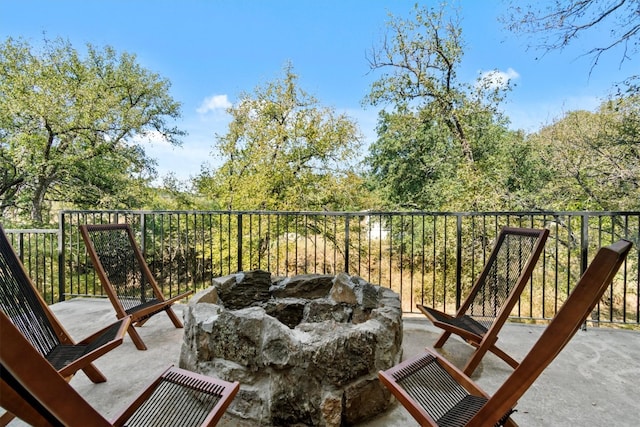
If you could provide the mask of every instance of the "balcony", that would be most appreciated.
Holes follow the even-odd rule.
[[[637,425],[638,404],[637,389],[640,379],[640,332],[616,329],[591,327],[585,331],[580,331],[521,399],[512,418],[521,426],[602,425]],[[156,375],[170,364],[178,364],[183,330],[174,328],[167,316],[159,315],[138,330],[149,349],[143,352],[137,350],[127,335],[122,345],[97,361],[96,366],[109,378],[106,383],[93,385],[83,373],[78,373],[71,381],[72,386],[104,416],[110,418],[123,407]],[[100,298],[74,298],[52,305],[52,309],[73,337],[83,337],[116,318],[109,300]],[[405,314],[403,347],[404,357],[410,357],[436,341],[439,331],[421,316],[413,314]],[[508,323],[500,335],[501,347],[519,359],[523,358],[545,326]],[[505,363],[491,354],[487,354],[472,378],[491,394],[512,371]],[[361,425],[370,427],[412,426],[417,424],[402,406],[395,404],[384,414]],[[471,353],[472,348],[453,336],[443,348],[444,355],[460,368]],[[226,415],[219,425],[225,427],[249,427],[250,424]],[[20,420],[14,420],[9,426],[25,426]],[[176,311],[181,315],[184,305],[177,304]]]

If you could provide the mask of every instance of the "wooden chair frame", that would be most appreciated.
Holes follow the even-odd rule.
[[[470,426],[517,425],[509,417],[518,400],[579,330],[610,285],[632,246],[631,242],[623,240],[600,249],[568,298],[524,359],[492,397],[482,390],[465,374],[435,352],[431,350],[403,362],[388,370],[379,372],[379,378],[416,420],[423,426]],[[455,397],[445,393],[445,389],[451,390]],[[441,402],[439,407],[432,406],[435,401]]]
[[[469,294],[454,316],[420,304],[415,305],[434,325],[445,330],[435,344],[433,348],[441,348],[452,334],[456,334],[476,348],[463,370],[468,375],[472,374],[489,350],[515,369],[519,363],[496,345],[499,332],[511,313],[529,279],[542,252],[549,233],[548,229],[537,229],[504,227],[499,234],[493,249],[481,273],[476,280]],[[487,288],[496,286],[502,290],[503,301],[486,314],[483,324],[475,320],[474,303],[491,293]],[[501,262],[508,272],[498,271]],[[522,258],[520,251],[528,251],[528,256]]]
[[[57,371],[59,375],[68,381],[81,369],[93,383],[99,383],[108,380],[92,362],[121,344],[125,333],[130,324],[129,316],[124,317],[118,321],[97,331],[76,343],[71,336],[59,321],[39,293],[9,241],[0,224],[0,309],[24,336]],[[5,413],[0,418],[0,427],[8,424],[13,418],[12,413]]]
[[[88,253],[102,285],[116,312],[116,317],[121,318],[130,315],[132,320],[128,332],[134,343],[139,350],[146,350],[146,346],[134,326],[141,326],[152,316],[162,311],[166,312],[175,327],[182,328],[183,324],[171,307],[176,302],[192,294],[193,290],[188,291],[168,299],[165,299],[135,239],[130,224],[102,224],[100,225],[81,225],[79,228]],[[136,271],[140,273],[141,280],[152,288],[153,300],[144,301],[144,294],[138,297],[137,306],[126,308],[112,281],[106,268],[101,259],[101,255],[95,245],[93,236],[100,235],[116,235],[120,233],[125,233],[133,254]]]
[[[32,426],[96,426],[164,426],[168,427],[215,426],[239,390],[239,382],[232,383],[173,367],[169,368],[153,381],[112,421],[108,421],[69,385],[19,332],[4,313],[0,312],[0,340],[3,344],[0,348],[0,405]]]

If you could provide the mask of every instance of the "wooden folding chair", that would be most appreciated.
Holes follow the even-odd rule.
[[[543,249],[549,233],[548,229],[535,229],[506,227],[501,230],[493,249],[481,273],[474,284],[469,294],[454,316],[417,303],[417,308],[430,319],[434,325],[444,330],[438,341],[434,344],[434,348],[441,348],[452,333],[458,335],[476,348],[463,370],[468,375],[472,374],[488,350],[514,368],[518,366],[518,362],[502,350],[496,346],[499,332],[511,313],[530,277]]]
[[[180,427],[216,425],[239,390],[239,382],[232,383],[177,368],[171,366],[141,392],[135,400],[111,421],[107,420],[85,400],[53,368],[20,333],[4,313],[0,313],[0,340],[3,344],[0,348],[0,405],[32,426],[96,426],[126,426],[130,427],[155,426]]]
[[[435,352],[429,350],[388,370],[379,372],[379,378],[416,420],[423,426],[473,426],[516,425],[510,416],[518,400],[560,352],[586,320],[612,281],[632,246],[631,242],[622,240],[609,246],[600,249],[568,298],[536,343],[519,365],[496,392],[491,397],[482,390],[465,374]]]
[[[131,227],[127,224],[105,224],[101,225],[80,225],[80,231],[89,255],[100,281],[116,312],[116,316],[120,319],[130,314],[132,321],[128,331],[134,343],[139,350],[146,350],[146,346],[134,326],[141,326],[152,316],[163,311],[167,314],[176,328],[182,328],[183,324],[171,307],[174,303],[192,294],[192,290],[173,297],[169,299],[165,299],[142,253],[135,240]]]
[[[38,292],[0,225],[0,309],[37,351],[57,370],[59,375],[68,380],[79,370],[83,370],[93,383],[105,382],[107,378],[91,363],[95,360],[121,344],[125,333],[130,324],[130,318],[127,316],[80,341],[75,342],[56,317]],[[9,413],[5,413],[0,419],[0,426],[7,424],[14,417]],[[3,340],[2,346],[7,345]]]

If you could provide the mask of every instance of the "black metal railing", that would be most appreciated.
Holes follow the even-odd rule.
[[[58,258],[59,238],[58,230],[54,229],[15,229],[11,230],[5,230],[9,241],[24,265],[25,269],[43,297],[49,304],[58,301],[60,285],[59,267],[60,263]]]
[[[262,269],[281,276],[312,273],[332,274],[342,271],[391,288],[401,294],[404,312],[415,312],[415,303],[423,303],[453,313],[481,270],[501,226],[549,228],[550,236],[530,282],[512,315],[520,319],[539,320],[551,319],[561,305],[599,247],[623,238],[633,241],[635,246],[609,291],[592,315],[593,322],[640,325],[639,273],[638,266],[640,255],[638,251],[640,212],[507,212],[471,213],[381,212],[314,212],[142,211],[65,211],[60,213],[57,252],[58,264],[46,274],[57,277],[58,288],[54,292],[46,280],[50,302],[78,295],[102,295],[102,289],[93,271],[78,231],[78,225],[88,223],[126,222],[132,225],[149,263],[167,295],[173,295],[187,288],[197,290],[211,285],[213,278],[251,269]],[[48,256],[56,260],[55,253]]]

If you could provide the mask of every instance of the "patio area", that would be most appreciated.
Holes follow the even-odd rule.
[[[591,327],[586,331],[580,331],[521,399],[512,418],[521,426],[610,425],[637,426],[640,403],[637,390],[640,383],[640,332]],[[157,315],[138,330],[149,350],[139,352],[127,335],[122,345],[99,359],[95,364],[109,378],[106,383],[94,384],[82,373],[78,373],[70,382],[101,414],[110,419],[122,408],[153,378],[169,365],[178,363],[182,341],[182,329],[175,329],[166,315]],[[108,299],[76,298],[50,306],[73,337],[83,337],[116,319]],[[404,320],[403,359],[417,354],[426,346],[433,345],[440,332],[421,316],[407,315]],[[523,357],[543,330],[544,326],[507,323],[500,335],[501,347],[519,360]],[[489,353],[475,372],[472,378],[489,393],[493,392],[512,371],[503,361]],[[386,413],[359,425],[371,427],[418,425],[401,405],[395,404]],[[441,352],[460,368],[471,353],[471,347],[452,336]],[[249,423],[225,415],[219,426],[250,427]],[[174,305],[176,312],[181,316],[184,305]],[[26,424],[16,419],[9,426],[21,426]]]

